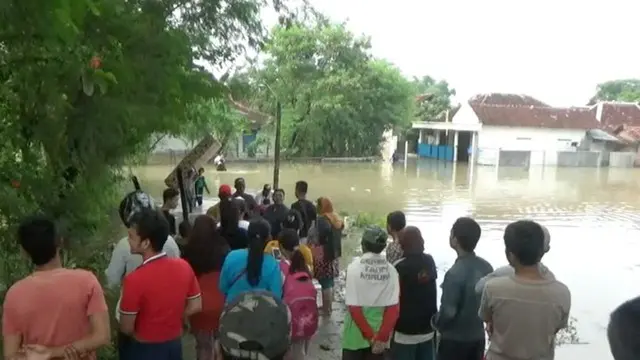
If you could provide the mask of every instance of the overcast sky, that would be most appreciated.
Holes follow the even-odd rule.
[[[478,93],[501,92],[528,94],[553,105],[561,106],[584,105],[595,91],[597,83],[612,79],[640,77],[640,0],[410,0],[310,0],[314,6],[337,22],[347,21],[348,26],[354,33],[371,36],[374,55],[392,61],[408,76],[430,75],[435,78],[447,80],[458,92],[458,102]]]

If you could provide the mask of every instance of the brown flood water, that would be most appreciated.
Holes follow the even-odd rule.
[[[484,233],[476,251],[497,267],[506,263],[502,234],[505,224],[518,219],[533,219],[548,227],[551,234],[551,250],[543,260],[561,281],[568,285],[572,293],[572,317],[577,319],[576,329],[582,344],[560,346],[556,358],[562,360],[585,358],[604,360],[612,359],[608,349],[605,331],[609,314],[618,304],[640,293],[633,284],[640,276],[640,196],[640,169],[531,168],[533,169],[454,166],[449,163],[421,160],[393,166],[386,164],[284,164],[281,170],[280,181],[287,194],[287,203],[292,203],[294,182],[304,179],[309,182],[311,198],[327,196],[332,199],[337,211],[370,212],[381,215],[400,209],[406,212],[409,224],[420,227],[425,238],[427,251],[433,255],[440,271],[445,271],[455,261],[455,254],[448,246],[449,229],[454,220],[461,216],[473,216],[480,224]],[[235,177],[244,177],[249,188],[257,191],[263,184],[272,182],[272,166],[268,164],[231,164],[228,172],[218,173],[211,166],[205,176],[213,193],[221,183],[232,184]],[[335,318],[322,328],[312,352],[314,359],[332,359],[339,354],[340,311]],[[144,188],[160,201],[164,178],[173,167],[169,166],[147,166],[135,170]],[[331,350],[319,350],[320,345]]]

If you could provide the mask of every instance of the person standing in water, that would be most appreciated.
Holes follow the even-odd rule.
[[[508,225],[504,234],[505,250],[509,263],[515,270],[515,275],[496,277],[489,280],[485,285],[479,309],[479,316],[487,323],[490,343],[486,358],[488,360],[537,359],[554,359],[555,345],[555,337],[558,331],[568,326],[569,313],[571,305],[571,295],[566,285],[554,279],[550,279],[541,273],[540,261],[544,253],[544,231],[540,225],[532,221],[521,220]]]
[[[454,264],[446,273],[441,287],[442,291],[440,310],[434,317],[434,324],[441,337],[438,349],[438,360],[479,360],[483,359],[485,347],[485,331],[483,322],[478,315],[478,309],[480,305],[480,298],[475,291],[475,286],[480,279],[493,271],[492,266],[484,259],[476,255],[474,251],[481,236],[481,228],[474,219],[463,217],[456,220],[452,227],[450,235],[450,246],[457,252],[457,258]]]
[[[204,191],[206,191],[209,196],[210,192],[207,185],[205,176],[204,175],[205,170],[202,166],[198,171],[198,175],[194,183],[195,191],[196,202],[198,206],[202,206],[203,202]]]
[[[400,232],[404,229],[406,225],[406,221],[405,214],[400,211],[395,211],[387,214],[387,231],[389,235],[392,239],[392,243],[387,246],[386,253],[386,258],[390,263],[394,263],[403,257],[403,253],[402,248],[399,242],[399,236]]]

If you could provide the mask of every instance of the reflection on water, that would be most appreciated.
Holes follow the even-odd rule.
[[[623,301],[638,294],[635,285],[640,268],[636,255],[640,249],[640,191],[640,171],[635,169],[517,168],[469,167],[434,161],[414,161],[406,165],[374,164],[287,164],[282,167],[280,181],[287,194],[287,203],[292,202],[294,183],[303,179],[309,181],[311,197],[330,196],[337,210],[350,212],[365,211],[382,214],[402,208],[407,214],[408,222],[422,229],[428,251],[434,255],[440,269],[447,269],[456,257],[448,245],[449,230],[453,221],[459,216],[474,216],[482,226],[483,235],[476,251],[496,266],[506,263],[502,238],[503,229],[508,222],[524,218],[536,220],[547,226],[552,234],[551,250],[543,260],[571,289],[573,301],[572,315],[578,319],[578,334],[589,345],[567,345],[558,350],[558,359],[588,358],[610,359],[604,330],[611,310]],[[232,184],[235,177],[244,176],[249,187],[257,191],[265,183],[271,183],[273,168],[266,164],[229,164],[229,172],[218,173],[211,167],[206,174],[211,190],[216,189],[221,183]],[[159,199],[163,188],[162,180],[171,171],[171,166],[151,166],[137,169],[143,187]]]

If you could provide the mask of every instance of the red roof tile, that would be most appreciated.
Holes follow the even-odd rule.
[[[635,143],[640,142],[640,126],[621,126],[616,133],[617,137],[624,141],[628,143]]]
[[[610,129],[614,129],[622,125],[636,126],[640,126],[640,105],[634,103],[601,102],[591,107],[591,111],[598,117],[599,107],[602,107],[602,112],[600,120],[604,128]]]
[[[527,95],[499,93],[490,93],[488,94],[478,94],[468,100],[470,104],[492,105],[515,106],[527,106],[546,107],[550,107],[549,105],[539,100]]]
[[[470,105],[478,117],[479,121],[485,125],[520,127],[554,128],[577,129],[587,129],[598,128],[600,124],[597,120],[594,113],[590,109],[585,107],[575,108],[560,108],[529,106],[507,105],[493,105],[474,103],[470,103]]]

